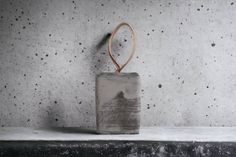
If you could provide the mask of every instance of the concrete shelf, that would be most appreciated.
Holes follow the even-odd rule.
[[[155,127],[141,128],[140,134],[133,134],[123,135],[125,134],[117,135],[104,135],[96,134],[96,132],[92,130],[87,130],[76,128],[44,128],[36,129],[32,128],[12,127],[2,127],[0,130],[0,141],[102,141],[112,141],[110,140],[117,141],[178,141],[201,142],[236,142],[236,127]]]
[[[121,157],[130,156],[159,156],[163,157],[168,156],[179,156],[184,157],[191,156],[211,156],[215,157],[224,156],[236,156],[236,127],[165,127],[155,127],[143,128],[140,130],[140,134],[126,135],[101,135],[92,130],[85,130],[77,128],[48,128],[50,129],[43,128],[39,129],[27,128],[4,127],[0,129],[0,156],[49,156],[53,154],[57,156],[112,156],[112,155]]]

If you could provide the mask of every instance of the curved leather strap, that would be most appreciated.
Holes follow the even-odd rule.
[[[119,24],[114,30],[111,35],[109,39],[108,49],[109,55],[112,61],[115,65],[117,69],[116,68],[116,72],[120,73],[123,68],[127,65],[132,58],[135,52],[136,42],[136,38],[135,33],[133,29],[128,23],[124,22],[123,22]],[[117,63],[117,62],[113,56],[112,53],[112,41],[114,37],[117,32],[122,26],[127,26],[130,30],[132,34],[132,42],[133,42],[132,46],[132,50],[130,55],[126,62],[122,65]]]

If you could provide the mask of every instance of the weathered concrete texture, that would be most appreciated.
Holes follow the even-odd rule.
[[[141,96],[142,100],[141,111],[141,126],[236,126],[236,69],[236,0],[230,0],[114,0],[24,0],[0,0],[0,126],[70,126],[95,127],[95,75],[101,72],[113,72],[115,68],[108,56],[107,49],[107,39],[111,31],[122,21],[128,21],[134,28],[137,35],[137,50],[135,56],[123,72],[138,72],[142,80]],[[126,60],[131,48],[130,31],[120,30],[114,40],[113,47],[115,55],[121,63]]]
[[[75,127],[68,127],[64,128],[64,127],[43,128],[37,129],[21,127],[2,127],[0,130],[0,141],[169,141],[174,142],[172,141],[181,142],[229,142],[236,143],[236,127],[152,127],[140,128],[140,134],[119,134],[107,135],[105,134],[101,135],[96,133],[96,129],[83,129]]]
[[[95,131],[82,130],[78,128],[55,128],[41,129],[5,127],[0,128],[0,156],[20,156],[27,157],[49,156],[64,157],[68,156],[91,157],[91,156],[98,157],[146,157],[236,157],[236,127],[220,127],[216,128],[212,127],[205,128],[183,127],[167,128],[165,127],[141,128],[140,134],[100,135],[96,134]]]
[[[39,157],[43,156],[58,157],[78,157],[76,156],[85,157],[171,157],[232,157],[236,156],[236,143],[225,143],[195,142],[156,142],[140,141],[142,142],[134,141],[136,142],[128,141],[91,141],[69,142],[65,142],[61,141],[53,142],[39,141],[37,142],[0,142],[0,157],[10,157],[14,156],[23,157]]]
[[[113,134],[122,133],[139,133],[140,123],[140,76],[136,73],[102,73],[97,76],[96,81],[96,113],[97,129],[98,133],[115,133]]]

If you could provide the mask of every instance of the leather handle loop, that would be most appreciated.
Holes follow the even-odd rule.
[[[123,68],[127,65],[132,58],[135,52],[136,44],[136,38],[135,33],[133,29],[128,23],[124,22],[123,22],[119,24],[114,30],[111,35],[109,39],[108,48],[109,55],[113,63],[116,67],[116,72],[120,73]],[[122,26],[127,26],[130,30],[132,34],[132,50],[130,55],[127,61],[122,65],[117,63],[117,62],[113,56],[112,53],[112,42],[114,37],[117,32]]]

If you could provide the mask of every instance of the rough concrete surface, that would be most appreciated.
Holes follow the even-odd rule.
[[[95,127],[95,75],[101,72],[113,72],[115,68],[108,56],[107,49],[107,39],[111,31],[122,21],[129,22],[135,29],[137,36],[137,47],[135,56],[123,72],[136,72],[140,75],[142,84],[141,91],[141,126],[236,126],[236,120],[236,43],[236,0],[228,0],[151,0],[70,0],[66,1],[58,0],[0,0],[0,126],[58,126]],[[121,63],[126,59],[130,48],[130,32],[123,28],[118,32],[113,44],[115,55]]]
[[[26,141],[76,141],[122,141],[145,141],[156,142],[160,141],[179,142],[211,142],[228,143],[226,142],[236,143],[236,127],[144,127],[140,128],[140,134],[125,134],[105,135],[97,134],[96,129],[83,129],[75,127],[63,127],[43,128],[15,127],[0,127],[0,141],[19,141],[17,142]]]
[[[210,143],[212,142],[173,142],[159,141],[155,142],[147,141],[78,141],[74,142],[58,141],[34,141],[12,142],[7,141],[5,142],[0,142],[0,157],[11,157],[15,156],[24,157],[40,157],[44,156],[59,157],[78,157],[76,156],[85,157],[235,157],[236,153],[236,144],[229,142],[230,143],[224,142],[220,143],[216,142]]]
[[[98,135],[93,131],[87,131],[76,128],[56,128],[38,129],[14,127],[2,127],[0,130],[0,157],[10,157],[14,156],[31,157],[47,156],[58,157],[62,156],[65,157],[78,157],[76,156],[85,157],[119,157],[236,157],[236,127],[176,127],[172,128],[162,127],[153,127],[141,128],[140,134],[130,135]]]

